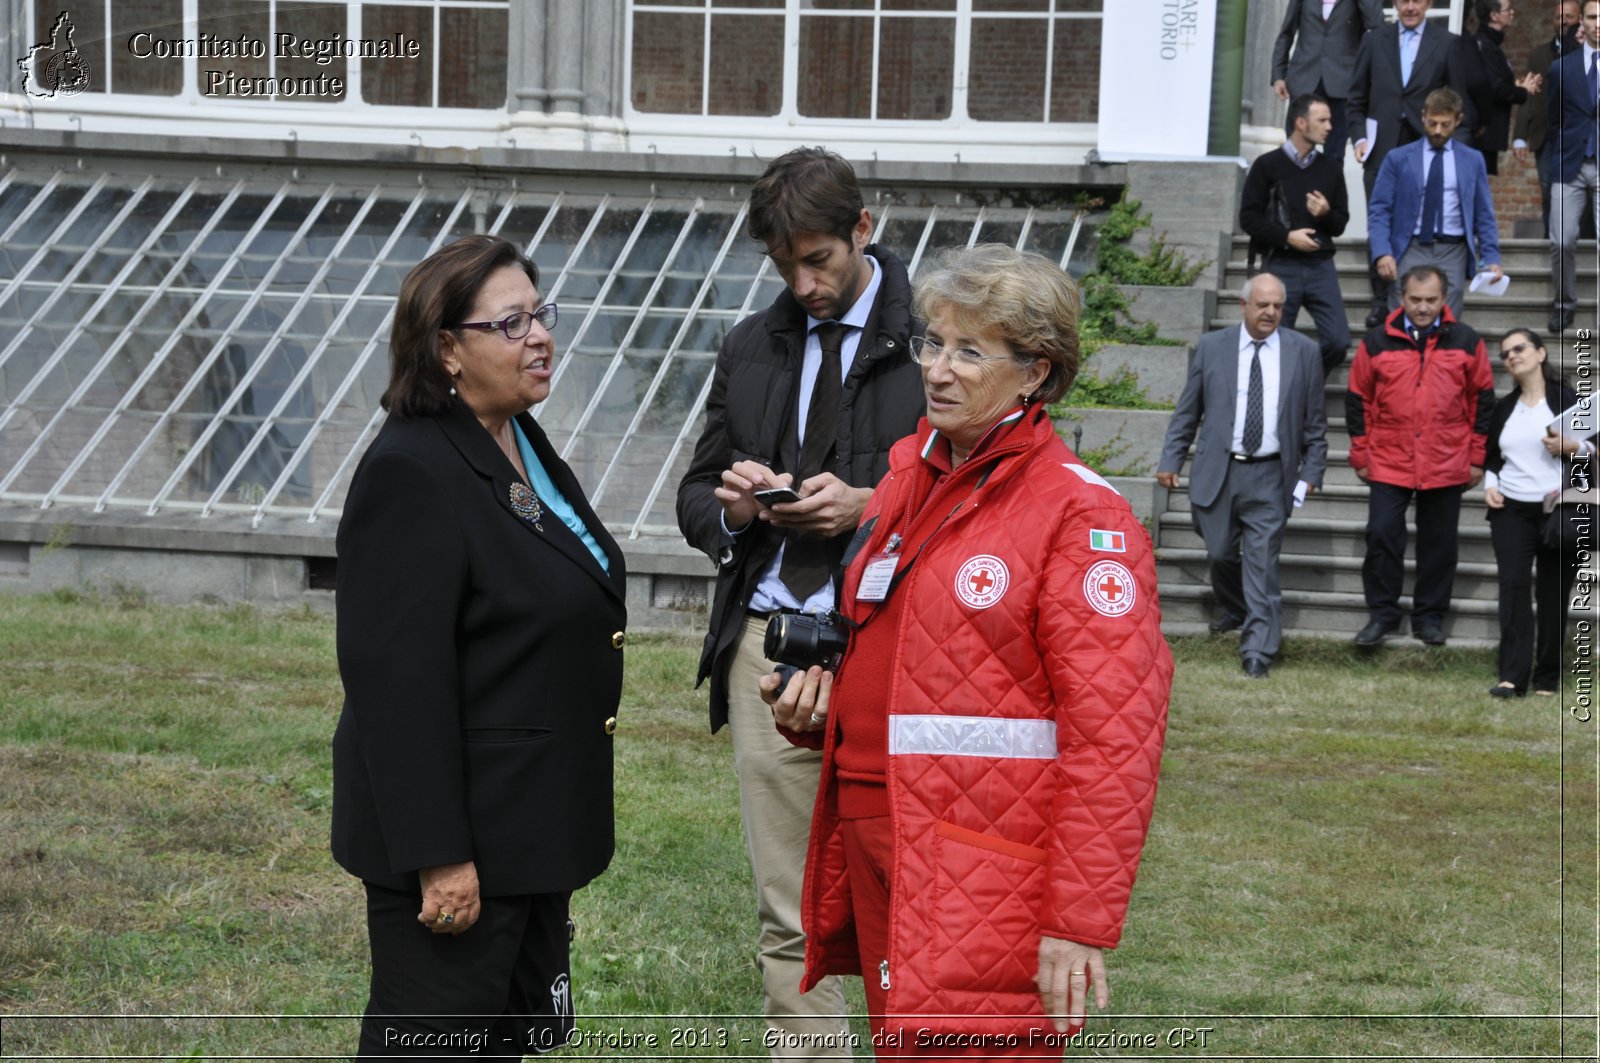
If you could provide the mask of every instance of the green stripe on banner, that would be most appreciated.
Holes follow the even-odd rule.
[[[1217,0],[1217,13],[1213,60],[1210,121],[1207,150],[1209,156],[1235,157],[1240,154],[1244,65],[1248,4],[1247,0]]]

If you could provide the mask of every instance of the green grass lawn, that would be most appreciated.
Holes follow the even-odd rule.
[[[1268,683],[1245,680],[1224,638],[1176,642],[1177,673],[1160,798],[1122,946],[1110,957],[1111,1008],[1088,1027],[1114,1042],[1075,1054],[1257,1058],[1596,1058],[1596,730],[1550,699],[1491,700],[1492,654],[1400,644],[1368,658],[1335,644],[1292,643]],[[72,596],[0,598],[0,1055],[339,1055],[352,1048],[366,986],[362,891],[328,857],[329,742],[340,704],[331,621],[314,615],[269,616],[249,609],[175,608]],[[576,898],[575,988],[581,1027],[595,1035],[656,1036],[655,1048],[625,1050],[600,1042],[573,1055],[762,1055],[753,904],[726,735],[708,734],[703,693],[690,688],[697,649],[685,639],[631,639],[617,748],[619,849],[610,871]]]

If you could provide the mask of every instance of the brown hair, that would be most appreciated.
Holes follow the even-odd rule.
[[[1430,92],[1425,99],[1423,109],[1423,114],[1443,114],[1450,113],[1461,115],[1464,109],[1462,97],[1455,91],[1448,87],[1440,87]]]
[[[1074,280],[1051,260],[1031,252],[1019,252],[1003,244],[983,244],[941,252],[918,278],[915,291],[915,314],[924,321],[946,308],[966,327],[975,331],[998,333],[1017,353],[1018,359],[1044,358],[1051,364],[1049,373],[1029,401],[1051,403],[1066,393],[1076,378],[1080,360],[1078,327],[1081,299]]]
[[[451,382],[440,355],[440,331],[451,330],[470,313],[483,284],[495,270],[513,265],[523,269],[537,290],[539,283],[539,269],[516,245],[496,236],[478,234],[459,238],[420,262],[406,276],[397,299],[390,340],[391,378],[379,404],[392,415],[404,418],[433,415],[444,409],[451,400]]]
[[[840,156],[819,146],[796,148],[773,160],[751,191],[748,226],[749,235],[772,251],[788,247],[800,232],[817,232],[835,236],[849,243],[864,206],[853,166]]]

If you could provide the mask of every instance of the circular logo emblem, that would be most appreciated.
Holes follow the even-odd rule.
[[[1123,615],[1133,608],[1137,597],[1136,581],[1130,571],[1120,562],[1105,559],[1091,566],[1084,578],[1083,593],[1090,606],[1103,615],[1114,617]]]
[[[69,96],[81,93],[89,87],[89,76],[87,67],[78,51],[75,49],[54,55],[46,65],[42,83],[55,95]]]
[[[1000,600],[1009,585],[1009,572],[1004,562],[992,555],[977,555],[965,562],[958,571],[955,578],[955,591],[963,602],[975,609],[986,609]]]

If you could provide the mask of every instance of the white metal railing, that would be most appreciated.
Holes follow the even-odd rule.
[[[544,261],[548,299],[561,302],[566,323],[550,403],[535,411],[609,520],[628,535],[676,533],[659,508],[669,500],[712,388],[717,338],[777,290],[769,259],[745,236],[746,206],[735,190],[606,187],[539,191],[466,177],[410,183],[405,174],[307,185],[292,171],[280,179],[88,175],[23,163],[0,176],[6,221],[0,230],[0,382],[0,503],[191,514],[197,520],[224,513],[247,514],[253,528],[278,517],[316,522],[337,515],[350,474],[384,418],[373,391],[374,363],[386,346],[399,272],[470,226],[502,234]],[[932,196],[934,203],[881,205],[872,239],[905,256],[913,274],[938,244],[1000,240],[1068,262],[1084,222],[1069,209],[963,204]]]

